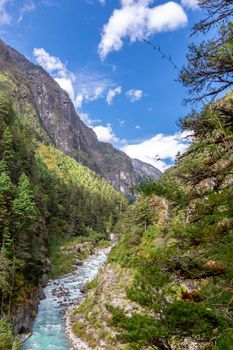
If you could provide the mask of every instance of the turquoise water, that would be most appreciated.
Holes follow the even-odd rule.
[[[85,296],[80,291],[81,285],[93,279],[96,275],[99,269],[103,264],[106,261],[108,250],[105,249],[92,256],[88,259],[73,273],[51,282],[44,288],[44,291],[46,298],[40,302],[38,313],[33,325],[33,330],[32,334],[22,345],[22,349],[27,350],[69,350],[69,340],[66,338],[63,320],[64,312],[64,306],[60,304],[68,305],[75,301],[79,301]],[[54,296],[52,292],[61,288],[67,288],[67,293],[69,290],[69,295],[63,296]]]

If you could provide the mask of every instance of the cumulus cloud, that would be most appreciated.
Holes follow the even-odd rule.
[[[76,102],[74,87],[74,83],[76,78],[74,74],[67,69],[65,64],[61,62],[61,60],[57,57],[51,55],[43,48],[34,48],[33,53],[35,59],[38,64],[42,66],[45,70],[49,72],[55,80],[61,87],[63,89],[67,92],[74,103]]]
[[[79,113],[80,117],[84,123],[93,129],[96,134],[99,141],[111,143],[117,148],[126,153],[129,157],[138,159],[154,166],[163,171],[170,167],[174,162],[178,152],[183,153],[187,150],[192,138],[192,134],[185,132],[179,132],[170,135],[166,135],[161,133],[141,142],[130,144],[124,139],[119,138],[114,131],[111,123],[102,126],[100,119],[93,119],[86,113]],[[118,119],[121,126],[126,121]],[[136,129],[140,129],[140,125],[136,125]]]
[[[30,2],[25,3],[21,9],[20,12],[19,17],[17,23],[21,22],[26,14],[32,12],[36,10],[36,4],[35,6],[34,2],[30,1]]]
[[[157,32],[173,30],[186,25],[187,21],[187,17],[182,7],[173,0],[161,5],[153,7],[148,6],[154,1],[148,0],[121,0],[121,9],[115,9],[109,19],[107,24],[105,24],[102,31],[101,40],[98,47],[99,54],[102,60],[104,60],[110,52],[120,50],[123,45],[123,41],[127,36],[132,43],[145,37],[147,37]]]
[[[51,73],[52,73],[55,71],[66,71],[66,67],[61,61],[58,57],[52,56],[43,48],[34,48],[33,53],[34,56],[38,64],[40,65],[46,70]]]
[[[143,91],[138,89],[130,89],[132,90],[128,90],[126,93],[126,95],[130,101],[131,102],[133,103],[141,99],[143,95]]]
[[[9,24],[11,23],[12,19],[11,15],[7,12],[7,8],[6,10],[7,4],[8,4],[12,1],[10,0],[0,0],[0,25],[4,25]]]
[[[68,77],[58,78],[60,77],[58,77],[54,79],[56,80],[56,81],[62,88],[63,89],[67,92],[72,100],[73,102],[75,99],[75,94],[73,85],[73,81]]]
[[[188,134],[179,132],[171,135],[158,134],[149,139],[139,143],[135,144],[127,144],[121,149],[132,158],[135,158],[153,165],[162,171],[166,170],[168,167],[168,163],[170,164],[174,161],[176,156],[178,152],[183,153],[187,148],[189,143],[187,138]]]
[[[121,86],[119,86],[113,89],[110,89],[107,94],[106,98],[106,102],[110,105],[112,105],[114,97],[115,97],[120,94],[121,94],[122,90]]]
[[[182,6],[193,9],[197,9],[199,8],[198,3],[199,5],[199,0],[181,0],[181,2]]]
[[[93,127],[94,132],[95,132],[99,141],[103,142],[114,143],[118,143],[120,140],[115,134],[113,131],[112,127],[110,123],[109,122],[106,126],[100,125]]]
[[[112,88],[113,82],[109,79],[102,75],[95,72],[91,72],[85,71],[79,72],[77,76],[68,70],[66,66],[58,57],[50,55],[44,48],[34,48],[33,53],[34,57],[37,63],[43,67],[47,71],[48,71],[61,87],[68,93],[70,97],[73,101],[76,108],[79,109],[81,108],[83,103],[96,100],[100,98],[106,98],[108,91]],[[116,93],[117,94],[119,90],[118,86]]]

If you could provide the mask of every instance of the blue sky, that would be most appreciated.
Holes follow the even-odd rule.
[[[153,164],[162,170],[172,163],[177,152],[186,150],[186,143],[177,125],[178,119],[186,114],[191,108],[182,104],[186,91],[176,80],[178,73],[158,52],[154,52],[142,39],[146,38],[157,45],[181,67],[185,62],[191,27],[202,16],[197,6],[197,0],[181,0],[177,1],[145,0],[0,0],[0,37],[34,62],[43,66],[70,95],[83,121],[93,128],[100,140],[110,142],[131,156]]]

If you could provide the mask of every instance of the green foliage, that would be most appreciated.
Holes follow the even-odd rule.
[[[223,101],[204,108],[202,113],[189,116],[183,120],[182,125],[186,131],[193,131],[194,139],[186,154],[178,158],[174,167],[169,170],[155,183],[151,181],[141,186],[139,198],[124,214],[116,227],[116,233],[119,229],[123,232],[118,246],[114,248],[110,256],[111,261],[130,268],[134,276],[133,283],[126,288],[128,298],[142,306],[144,312],[127,316],[123,310],[110,307],[113,325],[121,330],[119,337],[121,341],[131,343],[133,349],[143,349],[146,345],[161,349],[171,349],[174,337],[179,340],[188,337],[199,342],[207,342],[210,349],[233,349],[232,331],[233,327],[233,301],[232,297],[233,257],[233,194],[232,183],[233,169],[232,156],[233,134],[232,120],[229,116],[233,107],[231,92]]]
[[[179,179],[176,176],[174,169],[170,169],[172,170],[167,171],[165,176],[162,175],[159,181],[153,182],[155,181],[149,181],[142,184],[139,189],[139,192],[141,192],[147,196],[154,195],[164,197],[169,200],[173,202],[178,206],[180,207],[180,206],[184,207],[186,205],[187,201],[187,194],[185,190],[180,183]]]
[[[14,338],[14,337],[11,325],[3,320],[1,318],[0,321],[0,350],[19,350],[20,348],[20,344],[18,340]]]
[[[56,211],[60,218],[66,217],[66,222],[70,222],[70,235],[80,234],[82,235],[89,234],[88,230],[91,228],[95,231],[101,232],[109,231],[112,225],[116,220],[119,210],[125,206],[125,201],[120,193],[115,190],[105,181],[92,171],[88,169],[71,158],[65,155],[51,146],[50,147],[40,144],[37,149],[36,156],[38,161],[47,168],[47,171],[58,180],[58,186],[60,194],[61,203],[57,197],[57,206]],[[65,210],[69,207],[69,213]],[[57,196],[59,194],[53,193]]]
[[[98,278],[96,278],[90,281],[85,284],[85,289],[88,290],[92,289],[96,287],[97,287],[98,283]]]
[[[111,187],[108,183],[93,172],[51,146],[47,146],[37,143],[38,138],[28,124],[25,124],[24,119],[16,115],[9,100],[0,93],[0,318],[12,320],[12,305],[14,305],[14,312],[17,312],[17,308],[27,292],[45,278],[44,273],[49,274],[48,258],[51,257],[53,269],[51,275],[53,276],[70,271],[73,266],[75,255],[60,254],[60,244],[89,241],[96,244],[106,239],[120,212],[124,207],[126,202],[122,195]],[[89,252],[85,251],[83,256]]]
[[[122,332],[118,335],[118,339],[124,342],[131,343],[134,349],[140,349],[144,346],[157,346],[162,349],[171,349],[167,343],[166,338],[168,334],[168,330],[164,327],[158,327],[158,321],[152,316],[143,315],[139,314],[134,314],[130,317],[125,316],[124,312],[120,309],[107,306],[112,315],[111,323],[116,326],[128,331]]]

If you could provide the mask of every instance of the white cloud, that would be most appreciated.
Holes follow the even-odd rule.
[[[97,100],[97,99],[106,97],[108,91],[112,88],[113,82],[109,79],[102,75],[95,72],[83,71],[78,73],[77,77],[71,72],[67,68],[66,66],[58,57],[50,55],[45,49],[41,48],[36,48],[33,50],[33,54],[37,63],[43,67],[47,71],[48,71],[61,87],[68,93],[70,97],[73,101],[76,108],[79,109],[81,108],[83,103],[85,102]]]
[[[91,119],[88,113],[80,112],[79,111],[79,116],[82,121],[88,126],[92,128],[94,127],[94,124],[99,123],[102,121],[99,119]]]
[[[99,54],[102,60],[104,60],[110,52],[120,50],[123,45],[123,39],[129,37],[130,41],[134,42],[138,40],[142,40],[143,37],[147,37],[157,32],[172,30],[183,26],[187,24],[187,16],[181,6],[174,1],[170,1],[161,5],[153,7],[148,6],[154,1],[148,0],[121,0],[121,9],[115,9],[109,19],[107,24],[105,24],[102,31],[101,40],[98,47]]]
[[[78,102],[77,107],[81,108],[82,104],[82,103],[92,101],[94,101],[101,98],[106,98],[108,92],[112,87],[114,85],[112,81],[110,79],[103,75],[95,72],[90,71],[86,71],[84,70],[77,75],[77,78],[75,86],[78,96]]]
[[[199,0],[181,0],[181,5],[188,8],[195,9],[199,9],[198,3],[199,5]]]
[[[100,125],[93,127],[93,129],[96,134],[99,141],[103,142],[114,143],[118,143],[120,140],[115,134],[113,131],[111,124],[108,123],[106,126]]]
[[[74,105],[76,101],[74,87],[74,83],[76,79],[75,75],[67,69],[65,64],[61,62],[61,61],[58,57],[52,56],[48,53],[42,48],[34,48],[33,53],[34,56],[37,63],[42,66],[45,70],[49,72],[55,80],[60,86],[63,89],[67,92],[74,103]]]
[[[87,125],[90,126],[92,126],[92,121],[87,113],[85,113],[82,112],[80,113],[79,114],[80,119]]]
[[[7,4],[8,4],[12,1],[10,0],[0,0],[0,25],[10,24],[12,20],[12,19],[11,15],[7,12],[6,8]]]
[[[104,6],[106,4],[106,0],[98,0],[101,5]]]
[[[81,94],[78,94],[77,97],[76,97],[74,102],[75,108],[79,109],[80,108],[81,108],[84,98],[85,97]]]
[[[115,97],[120,94],[121,94],[122,90],[121,86],[119,86],[113,89],[110,89],[107,94],[106,98],[106,102],[110,105],[112,105],[114,97]]]
[[[58,57],[52,56],[48,53],[42,48],[34,48],[33,53],[34,56],[38,64],[40,65],[46,70],[51,73],[52,73],[55,71],[66,71],[66,67],[61,61]]]
[[[168,166],[166,161],[173,162],[178,152],[183,153],[187,149],[188,145],[187,138],[187,134],[179,132],[171,135],[158,134],[149,139],[139,143],[135,144],[129,144],[122,147],[122,150],[132,158],[135,158],[153,165],[162,171],[164,171]]]
[[[21,9],[20,12],[19,17],[17,21],[18,23],[22,21],[25,15],[25,14],[35,11],[36,7],[34,3],[35,2],[30,1],[30,2],[25,3]]]
[[[173,163],[178,152],[183,153],[186,151],[191,141],[192,137],[191,133],[183,132],[178,132],[171,135],[157,134],[149,139],[134,144],[130,144],[124,139],[120,139],[113,130],[112,124],[101,125],[101,119],[93,119],[86,113],[79,113],[81,120],[87,125],[93,129],[96,134],[99,141],[103,142],[112,143],[117,148],[126,153],[129,157],[138,159],[154,166],[163,171],[170,167]],[[120,125],[124,125],[125,120],[119,120]],[[140,125],[136,125],[136,129],[141,129]]]
[[[75,96],[73,84],[71,79],[69,78],[55,78],[56,82],[67,92],[72,100],[73,101],[75,100]]]
[[[136,125],[135,128],[139,130],[140,129],[142,128],[138,125]]]
[[[143,91],[138,89],[132,89],[126,92],[126,96],[129,98],[130,102],[134,103],[135,102],[141,99],[143,95]]]
[[[183,153],[186,151],[191,140],[190,134],[188,134],[185,132],[178,132],[172,135],[157,134],[151,138],[138,143],[133,144],[129,144],[126,140],[119,138],[114,132],[111,124],[94,126],[94,122],[99,123],[99,120],[91,120],[87,114],[82,114],[81,117],[84,122],[93,129],[96,134],[99,141],[104,142],[112,143],[116,147],[126,153],[129,157],[138,159],[142,161],[150,164],[154,166],[163,171],[170,167],[173,163],[175,159],[178,152]]]

